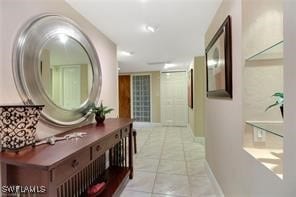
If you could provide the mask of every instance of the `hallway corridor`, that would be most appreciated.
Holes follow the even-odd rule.
[[[121,197],[176,197],[180,196],[203,197],[215,197],[214,191],[205,171],[204,164],[205,151],[203,145],[193,141],[191,131],[184,127],[155,127],[153,128],[147,128],[137,129],[137,139],[138,153],[134,155],[135,161],[135,168],[134,179],[129,182]]]

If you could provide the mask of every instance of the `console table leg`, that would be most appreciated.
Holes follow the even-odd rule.
[[[128,142],[129,149],[128,154],[129,152],[128,156],[129,154],[129,164],[130,174],[129,178],[132,179],[133,177],[133,127],[131,123],[130,127],[129,138],[129,144]]]

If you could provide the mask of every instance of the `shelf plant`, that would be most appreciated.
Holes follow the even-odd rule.
[[[276,98],[276,99],[275,103],[272,104],[268,106],[265,110],[266,111],[267,111],[271,108],[277,106],[279,106],[281,111],[282,117],[284,116],[283,111],[284,95],[282,92],[277,92],[275,93],[271,96]]]
[[[97,105],[93,104],[90,110],[91,113],[95,114],[95,118],[98,124],[99,123],[103,123],[105,119],[105,115],[113,111],[115,109],[109,108],[106,106],[104,106],[102,102],[101,102],[99,106],[95,106]]]

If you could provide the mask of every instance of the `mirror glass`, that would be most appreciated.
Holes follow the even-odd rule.
[[[17,38],[13,53],[13,72],[16,85],[23,102],[30,105],[34,104],[36,105],[40,104],[45,106],[41,114],[41,118],[48,123],[57,126],[71,126],[78,125],[91,120],[89,111],[92,105],[98,101],[100,96],[102,81],[101,67],[97,51],[88,37],[75,22],[70,19],[63,16],[49,14],[45,14],[29,20],[22,30]]]
[[[93,73],[90,59],[87,53],[80,43],[71,37],[65,34],[58,34],[47,41],[41,50],[39,58],[39,73],[42,83],[43,88],[49,98],[58,106],[64,109],[69,110],[78,109],[88,98],[92,88],[93,80]]]

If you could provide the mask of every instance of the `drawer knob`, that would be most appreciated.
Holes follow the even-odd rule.
[[[116,140],[119,136],[117,133],[115,136],[115,138]]]
[[[75,160],[73,160],[72,165],[73,168],[76,168],[79,164],[79,160],[78,162],[75,158]]]
[[[96,151],[97,151],[101,150],[101,146],[99,145],[96,146]]]

